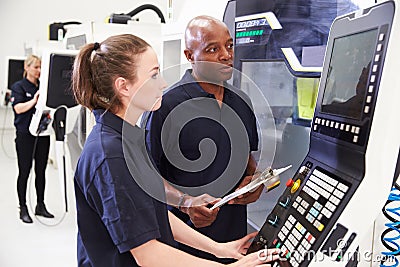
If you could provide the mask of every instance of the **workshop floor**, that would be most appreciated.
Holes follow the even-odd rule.
[[[54,219],[35,218],[33,210],[36,205],[36,196],[34,188],[34,182],[32,178],[28,183],[27,203],[30,214],[34,222],[31,224],[25,224],[19,218],[18,200],[16,191],[17,165],[14,140],[15,136],[14,129],[11,122],[13,117],[12,110],[1,107],[0,112],[0,186],[0,266],[7,267],[20,267],[24,266],[41,267],[69,267],[76,266],[76,238],[75,205],[74,201],[72,180],[67,181],[69,212],[65,213],[64,203],[61,194],[60,186],[58,178],[58,171],[53,165],[49,164],[47,170],[47,180],[45,200],[48,210],[55,215]]]

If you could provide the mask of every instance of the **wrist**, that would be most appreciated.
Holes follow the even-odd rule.
[[[193,201],[193,197],[189,195],[185,194],[184,194],[182,203],[179,209],[181,211],[184,213],[189,214],[189,210],[192,206]]]
[[[187,195],[188,194],[184,193],[179,197],[177,208],[179,209],[177,210],[183,211],[185,207],[185,199]]]
[[[225,256],[223,252],[223,243],[215,242],[217,241],[212,241],[211,246],[211,252],[210,250],[211,254],[212,254],[218,258],[224,258]]]

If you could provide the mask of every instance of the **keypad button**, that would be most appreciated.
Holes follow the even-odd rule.
[[[374,87],[375,86],[371,85],[367,88],[369,88],[368,91],[370,93],[372,93],[374,89]]]

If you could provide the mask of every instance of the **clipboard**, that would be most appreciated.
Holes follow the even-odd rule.
[[[239,196],[255,189],[262,184],[263,184],[267,187],[265,188],[270,188],[275,187],[278,182],[278,185],[280,181],[279,174],[280,174],[292,167],[292,165],[282,168],[278,169],[274,169],[268,168],[264,171],[258,177],[253,180],[247,185],[236,191],[224,197],[218,202],[211,207],[210,210],[212,210],[221,206],[227,203],[231,200]]]

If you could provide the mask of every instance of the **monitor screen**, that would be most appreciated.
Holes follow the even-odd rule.
[[[324,89],[321,112],[353,119],[360,120],[362,115],[369,74],[374,54],[376,45],[378,28],[334,39],[333,47]]]
[[[24,66],[24,60],[22,59],[9,59],[8,62],[8,77],[7,88],[10,89],[13,84],[23,78]]]
[[[48,90],[46,106],[52,108],[56,108],[62,105],[64,105],[69,108],[77,105],[77,104],[73,96],[71,85],[71,79],[73,64],[75,56],[69,55],[50,54],[49,74],[48,79]]]

